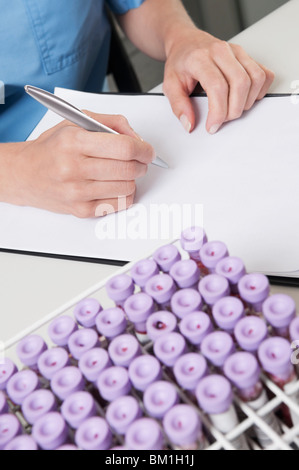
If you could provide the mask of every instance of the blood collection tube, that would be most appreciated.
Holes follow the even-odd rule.
[[[97,380],[97,385],[100,395],[104,401],[108,403],[114,400],[121,396],[129,394],[131,390],[132,386],[131,382],[129,378],[128,370],[124,367],[118,366],[111,366],[102,372]]]
[[[86,328],[91,328],[95,327],[95,321],[98,314],[102,311],[102,307],[96,298],[87,298],[82,300],[75,306],[73,314],[78,324]]]
[[[148,339],[146,328],[146,322],[148,318],[155,310],[155,304],[153,298],[149,295],[143,292],[141,292],[131,296],[125,301],[124,305],[124,309],[127,316],[130,322],[134,324],[135,332],[138,339],[141,343],[147,343]]]
[[[184,336],[176,332],[172,332],[158,337],[154,343],[153,348],[155,356],[159,359],[162,364],[169,368],[172,368],[179,357],[186,352],[187,348],[186,342]]]
[[[54,347],[49,349],[48,349],[42,353],[38,359],[37,365],[40,373],[44,378],[50,381],[56,372],[61,369],[69,365],[70,363],[70,358],[68,352],[62,347]]]
[[[241,299],[245,301],[248,307],[247,314],[253,314],[261,316],[262,312],[262,306],[264,302],[268,296],[270,291],[270,287],[268,278],[264,275],[260,273],[250,273],[242,277],[238,283],[238,288]]]
[[[168,310],[170,307],[170,301],[172,296],[176,290],[175,284],[171,276],[167,274],[159,274],[152,277],[147,283],[145,287],[145,292],[152,297],[158,306],[159,309],[164,310]]]
[[[144,392],[149,385],[156,381],[161,379],[162,375],[162,370],[161,365],[157,358],[153,356],[145,354],[147,355],[141,355],[134,359],[131,363],[128,370],[130,380],[135,389],[140,392]]]
[[[19,435],[12,439],[4,448],[4,450],[9,451],[34,451],[38,450],[38,447],[36,443],[32,437],[28,435]]]
[[[100,345],[98,335],[94,329],[90,328],[81,328],[70,335],[68,342],[68,346],[70,353],[77,362],[80,358],[86,351],[99,346]]]
[[[129,427],[135,420],[139,419],[142,415],[142,411],[138,402],[135,397],[129,396],[123,396],[118,398],[109,404],[106,413],[106,419],[109,425],[113,432],[120,435],[125,435]]]
[[[107,351],[102,348],[92,348],[84,353],[79,359],[78,366],[86,380],[91,384],[95,384],[102,371],[113,365]]]
[[[217,274],[209,274],[200,280],[198,287],[200,293],[207,307],[207,313],[211,314],[213,305],[222,298],[230,295],[230,291],[229,284],[226,278]]]
[[[2,414],[0,417],[0,450],[3,450],[14,438],[20,434],[21,434],[21,425],[19,421],[15,415],[11,414]]]
[[[127,326],[127,320],[124,313],[123,309],[116,307],[106,309],[101,312],[98,315],[96,319],[96,325],[98,332],[102,335],[109,341],[113,340],[112,339],[125,331]]]
[[[199,406],[204,412],[208,414],[212,424],[225,435],[231,431],[239,424],[236,411],[233,405],[233,392],[230,382],[224,377],[220,375],[211,375],[202,379],[198,385],[196,391],[196,395]],[[249,450],[249,446],[243,434],[230,441],[231,443],[237,450]]]
[[[127,431],[125,437],[125,445],[128,450],[162,450],[164,441],[162,432],[160,427],[158,423],[153,419],[144,417],[139,419],[135,421],[131,425]]]
[[[60,446],[54,450],[61,451],[74,451],[79,450],[77,446],[73,444],[65,444],[61,446]]]
[[[205,358],[200,354],[191,352],[183,355],[177,360],[174,366],[173,371],[177,384],[184,390],[193,397],[195,393],[196,388],[201,379],[206,376],[209,372],[207,362]]]
[[[203,264],[201,260],[200,254],[200,250],[204,244],[208,241],[205,231],[201,227],[197,226],[193,226],[186,229],[181,233],[181,237],[180,241],[182,249],[189,254],[190,259],[196,262],[200,270],[201,275],[205,275],[208,274],[208,270]]]
[[[21,405],[26,397],[35,390],[39,388],[40,384],[39,379],[36,373],[29,369],[24,369],[14,374],[9,380],[7,384],[7,388],[6,388],[8,396],[15,405]]]
[[[147,334],[150,340],[154,341],[160,336],[177,330],[177,319],[175,315],[170,312],[161,310],[154,313],[147,319],[146,326]]]
[[[141,349],[140,345],[137,340],[133,335],[129,334],[124,334],[113,339],[109,345],[108,349],[108,353],[114,365],[128,368],[130,364],[135,358],[141,354]]]
[[[206,313],[202,312],[192,312],[187,315],[183,318],[179,324],[179,329],[181,334],[187,339],[189,343],[199,348],[201,343],[206,336],[214,330],[212,322],[210,318]]]
[[[179,402],[179,398],[177,390],[175,386],[171,382],[160,380],[149,385],[145,391],[143,397],[143,401],[144,407],[147,413],[150,417],[158,419],[162,419],[167,412],[175,405]]]
[[[67,348],[68,340],[72,333],[78,330],[78,325],[72,317],[65,315],[55,318],[49,325],[48,330],[48,334],[53,343],[58,346],[62,347]]]
[[[203,303],[200,293],[196,290],[191,288],[185,288],[187,289],[182,289],[178,291],[172,296],[171,301],[171,310],[177,317],[181,319],[185,317],[189,313],[196,311],[200,311],[202,307]]]
[[[35,441],[42,450],[54,450],[62,445],[66,443],[69,435],[69,430],[67,425],[63,417],[59,412],[51,412],[44,415],[37,420],[34,424],[32,428],[32,436]]]
[[[292,351],[290,342],[284,338],[280,337],[272,337],[263,341],[258,350],[258,357],[263,369],[273,382],[287,393],[292,383],[296,382],[297,378],[295,368],[291,361],[291,353]],[[299,417],[292,409],[288,409],[283,405],[283,411],[286,419],[288,420],[290,414],[294,426],[299,423]],[[297,392],[292,397],[296,403],[298,403],[299,397],[299,393]]]
[[[42,416],[47,413],[57,410],[57,404],[56,399],[54,395],[50,390],[40,389],[41,390],[36,390],[27,396],[24,400],[21,407],[22,413],[27,422],[32,425]]]
[[[115,276],[109,280],[106,284],[106,290],[109,298],[114,301],[115,305],[118,307],[123,308],[124,303],[127,298],[134,293],[135,288],[134,283],[131,277],[126,274],[121,274],[116,276]]]
[[[170,270],[173,265],[177,262],[181,260],[181,255],[177,247],[173,244],[169,244],[158,248],[153,254],[153,258],[157,264],[160,270],[165,273],[169,273]]]
[[[236,297],[228,296],[222,298],[213,305],[212,312],[213,317],[215,322],[217,326],[225,331],[230,334],[234,334],[234,329],[239,320],[244,317],[245,313],[244,306],[241,300]]]
[[[52,378],[50,383],[52,391],[56,396],[61,401],[65,400],[68,396],[77,391],[82,391],[85,385],[85,381],[80,369],[74,366],[68,366],[56,372]]]
[[[291,342],[291,346],[293,350],[292,357],[292,361],[295,367],[297,372],[297,376],[299,376],[299,318],[297,315],[292,321],[289,327],[289,335]]]
[[[224,366],[224,374],[231,382],[235,386],[237,394],[243,402],[247,403],[249,407],[256,411],[263,407],[268,401],[266,391],[260,379],[261,370],[256,357],[250,353],[246,352],[237,352],[227,359]],[[266,433],[258,426],[254,425],[253,429],[260,445],[264,448],[272,444],[272,441]],[[263,416],[263,420],[279,435],[281,432],[279,424],[275,414],[272,412],[267,415]]]
[[[170,272],[171,277],[173,278],[176,284],[180,289],[189,288],[195,288],[197,291],[197,286],[200,276],[200,271],[195,261],[190,259],[182,260],[177,262],[171,267]]]
[[[90,418],[89,418],[82,423],[77,430],[75,436],[75,441],[78,447],[83,450],[107,450],[111,447],[112,441],[112,434],[106,421],[103,417],[95,416]]]
[[[215,273],[219,275],[223,276],[228,280],[230,287],[231,293],[235,295],[238,294],[238,283],[243,276],[246,275],[246,270],[245,266],[243,262],[240,258],[231,256],[227,256],[219,261],[216,265],[215,269]]]
[[[259,347],[262,342],[266,339],[268,335],[268,331],[267,326],[264,320],[258,317],[254,316],[247,316],[239,321],[235,327],[234,332],[234,336],[239,346],[245,351],[250,352],[256,354]]]
[[[228,250],[226,244],[220,241],[210,241],[205,243],[200,250],[200,258],[203,264],[208,270],[210,274],[215,273],[216,267],[219,262],[220,261],[225,258],[229,255]]]
[[[275,294],[268,297],[263,304],[262,308],[262,312],[264,316],[268,323],[272,328],[274,335],[281,336],[289,339],[289,328],[291,321],[295,318],[296,312],[296,306],[294,301],[291,297],[284,294]]]
[[[2,361],[1,359],[0,368],[0,390],[1,390],[5,391],[8,382],[13,375],[18,372],[17,366],[9,358],[5,357]]]
[[[41,336],[37,335],[29,335],[24,338],[17,344],[16,351],[18,357],[23,365],[33,370],[39,374],[37,363],[39,358],[42,353],[48,349],[47,345]]]
[[[231,335],[226,332],[222,331],[214,331],[205,337],[202,342],[200,347],[202,355],[217,369],[222,370],[225,362],[228,357],[235,352],[235,345]]]
[[[159,274],[159,269],[155,260],[151,259],[144,259],[135,263],[131,269],[130,274],[135,284],[139,287],[141,291],[143,291],[148,280],[155,275]]]
[[[177,450],[202,450],[205,446],[205,438],[203,434],[201,421],[197,412],[194,407],[187,404],[178,404],[170,409],[163,418],[163,427],[165,433],[172,445],[171,447]]]
[[[95,401],[91,394],[83,390],[72,394],[67,397],[62,404],[61,409],[61,413],[66,422],[72,429],[76,429],[87,419],[97,414],[97,406]]]
[[[8,403],[6,399],[6,397],[3,391],[0,391],[0,415],[8,413],[9,409]]]

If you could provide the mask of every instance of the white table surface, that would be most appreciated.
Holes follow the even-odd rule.
[[[108,276],[116,273],[119,268],[115,266],[37,257],[4,253],[0,253],[0,309],[2,322],[0,333],[0,342],[6,342],[32,324],[47,316],[59,307]],[[299,0],[292,0],[237,36],[230,41],[242,45],[253,58],[271,68],[277,75],[270,91],[274,93],[291,93],[295,91],[299,92],[299,56],[297,50],[299,39],[298,19],[299,15]],[[289,288],[277,286],[272,288],[272,292],[283,292],[293,296],[299,310],[299,288]],[[161,84],[152,91],[158,92],[162,89]]]

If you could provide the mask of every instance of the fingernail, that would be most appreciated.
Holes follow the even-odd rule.
[[[191,124],[186,115],[184,115],[184,114],[180,116],[180,121],[187,133],[190,133],[191,129]]]
[[[219,129],[221,125],[217,124],[214,125],[213,124],[209,130],[210,135],[211,134],[215,134]]]

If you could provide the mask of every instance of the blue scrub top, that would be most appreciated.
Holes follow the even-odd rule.
[[[91,92],[101,92],[106,72],[109,53],[110,33],[109,24],[104,11],[105,0],[0,0],[0,81],[4,82],[5,96],[5,103],[0,105],[0,142],[15,142],[25,140],[47,110],[24,92],[24,85],[29,84],[53,92],[55,86]],[[122,14],[133,8],[138,7],[145,0],[107,0],[107,3],[115,13]]]

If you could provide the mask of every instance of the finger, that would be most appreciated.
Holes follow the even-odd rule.
[[[265,96],[269,89],[275,78],[275,76],[274,72],[261,64],[258,64],[264,71],[266,75],[266,79],[264,84],[260,91],[259,96],[258,94],[257,100],[260,100]]]
[[[101,217],[116,212],[120,212],[129,208],[133,205],[134,201],[135,194],[134,194],[124,198],[110,199],[95,201],[91,204],[91,213],[96,217]]]
[[[74,185],[74,189],[73,194],[75,201],[83,202],[86,201],[94,201],[102,199],[112,199],[122,197],[127,197],[132,195],[135,193],[136,189],[135,181],[104,181],[100,182],[96,181],[90,181]]]
[[[86,180],[105,181],[132,181],[144,176],[147,171],[147,165],[134,160],[125,162],[124,161],[95,158],[85,158],[80,168],[80,174],[82,178]]]
[[[88,110],[83,110],[84,113],[101,123],[110,128],[121,134],[124,134],[138,139],[144,141],[134,130],[130,125],[127,119],[122,115],[114,115],[100,114],[92,112]]]

